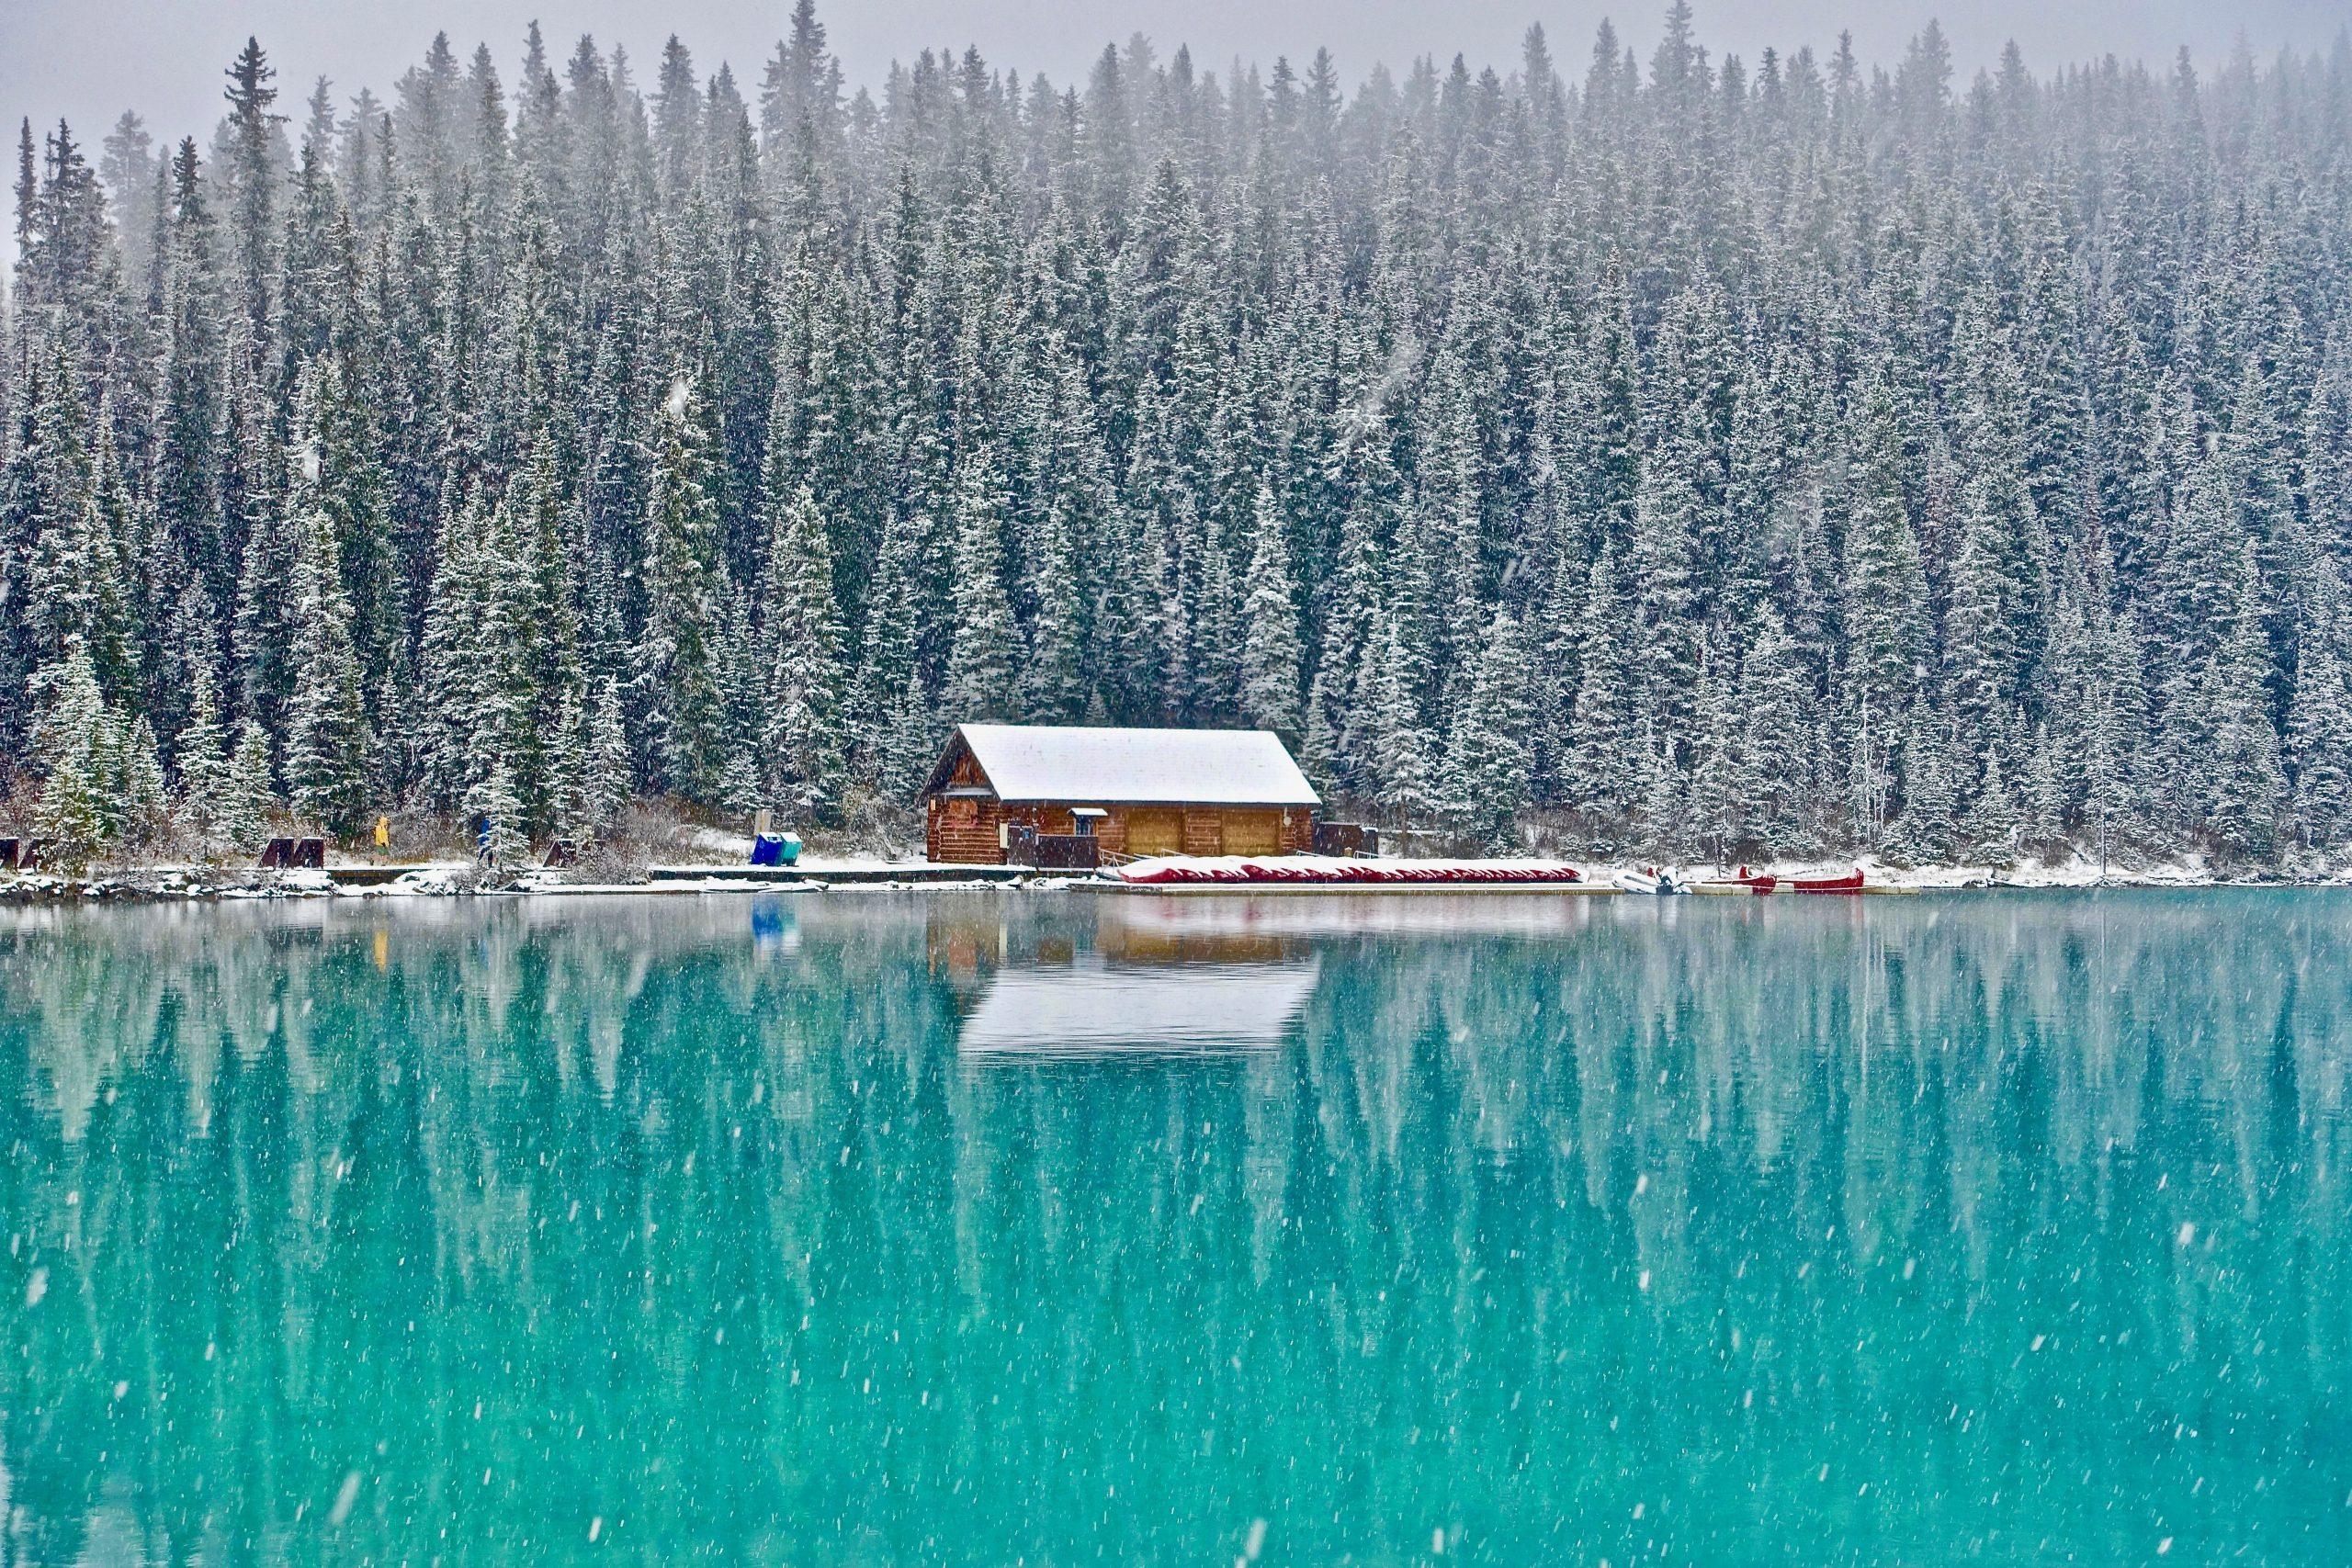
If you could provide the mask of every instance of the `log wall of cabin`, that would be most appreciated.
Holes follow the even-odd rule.
[[[1227,843],[1272,838],[1277,854],[1310,853],[1313,843],[1313,812],[1307,807],[1136,807],[1110,806],[1095,829],[1104,852],[1114,855],[1130,853],[1129,811],[1182,812],[1181,852],[1204,857],[1240,852]],[[1001,864],[1004,863],[1003,828],[1024,824],[1048,835],[1075,832],[1071,806],[1088,803],[1009,804],[985,796],[932,796],[927,800],[927,856],[941,863]],[[1280,822],[1270,825],[1266,819],[1277,816]],[[1229,826],[1245,829],[1229,833]]]
[[[1016,818],[1004,803],[987,797],[933,795],[927,802],[926,857],[934,863],[1001,864],[1004,859],[1001,827]]]

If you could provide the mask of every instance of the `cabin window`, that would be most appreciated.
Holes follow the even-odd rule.
[[[946,818],[952,821],[968,822],[977,819],[977,802],[969,798],[951,798],[945,802]]]

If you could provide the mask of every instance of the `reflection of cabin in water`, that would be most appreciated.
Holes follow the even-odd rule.
[[[1007,967],[991,976],[959,1026],[957,1047],[965,1056],[1010,1059],[1153,1054],[1202,1055],[1274,1048],[1289,1040],[1315,991],[1320,968],[1315,957],[1283,962],[1164,964],[1112,963],[1094,953],[1082,953],[1067,967]]]
[[[1277,736],[1266,731],[1161,729],[973,724],[958,727],[936,764],[925,791],[928,856],[936,863],[1004,863],[1017,835],[1093,837],[1104,853],[1130,856],[1303,853],[1311,849],[1317,795]]]

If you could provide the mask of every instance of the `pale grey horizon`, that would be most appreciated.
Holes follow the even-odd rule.
[[[385,6],[305,0],[0,0],[0,112],[45,129],[63,117],[93,152],[123,109],[139,112],[159,146],[188,134],[207,141],[220,115],[223,68],[249,33],[269,51],[289,107],[324,74],[342,106],[363,85],[389,99],[394,81],[444,29],[463,57],[486,41],[511,87],[529,21],[537,18],[559,59],[583,32],[627,48],[644,83],[671,32],[684,40],[703,74],[726,61],[749,92],[788,21],[789,0],[677,0],[659,9],[623,0],[469,0],[463,5]],[[1528,25],[1541,21],[1563,72],[1579,76],[1603,17],[1645,57],[1659,34],[1666,6],[1521,0],[1431,6],[1407,0],[1297,0],[1280,7],[1235,0],[1135,0],[1121,6],[1056,4],[1042,0],[885,0],[856,6],[820,4],[820,14],[851,86],[878,85],[892,62],[973,44],[992,66],[1079,80],[1103,46],[1141,31],[1164,57],[1185,44],[1199,68],[1225,75],[1235,58],[1267,69],[1279,55],[1301,64],[1318,46],[1330,48],[1351,91],[1375,62],[1400,73],[1420,55],[1510,69]],[[1752,65],[1764,48],[1831,50],[1846,28],[1864,63],[1890,65],[1932,17],[1948,35],[1962,85],[2015,38],[2037,75],[2113,54],[2163,67],[2185,46],[2204,69],[2222,62],[2241,38],[2256,55],[2328,49],[2346,26],[2344,6],[2321,0],[2252,0],[2226,8],[2184,0],[2088,6],[2035,6],[2021,0],[1779,0],[1699,6],[1696,30],[1713,59],[1735,52]]]

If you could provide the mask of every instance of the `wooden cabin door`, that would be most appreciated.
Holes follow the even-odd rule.
[[[1228,856],[1267,856],[1281,853],[1281,812],[1268,810],[1227,810],[1223,815],[1223,852]]]
[[[1181,808],[1153,807],[1131,808],[1125,815],[1126,839],[1125,852],[1136,857],[1182,854],[1183,846],[1183,813]]]

